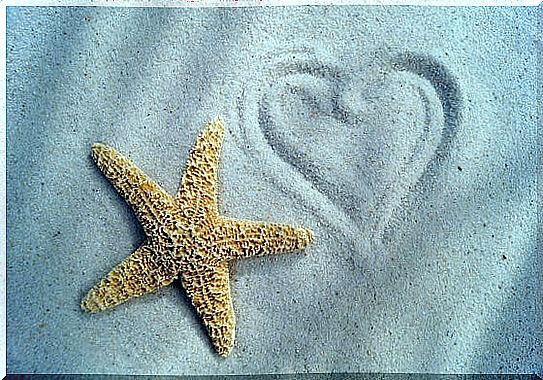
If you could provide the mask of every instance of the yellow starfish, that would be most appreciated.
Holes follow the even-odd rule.
[[[169,284],[178,277],[209,332],[213,344],[220,356],[227,356],[233,347],[235,331],[235,319],[230,291],[229,271],[231,262],[235,259],[281,253],[305,248],[313,239],[313,232],[305,228],[233,219],[219,215],[217,206],[219,157],[224,133],[224,124],[221,118],[209,123],[199,137],[189,157],[186,170],[176,197],[171,196],[130,161],[112,148],[102,144],[92,145],[92,156],[103,173],[132,208],[144,229],[146,240],[134,253],[117,266],[85,296],[81,304],[82,308],[93,313],[113,307],[127,300],[156,290]]]

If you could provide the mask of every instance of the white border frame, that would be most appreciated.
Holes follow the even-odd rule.
[[[124,7],[183,7],[190,8],[213,7],[250,7],[273,6],[287,6],[326,5],[330,6],[339,5],[402,5],[425,6],[537,6],[542,2],[539,0],[0,0],[0,4],[4,3],[4,6],[101,6]]]
[[[535,0],[417,0],[262,0],[106,0],[0,0],[0,68],[0,108],[3,112],[0,112],[0,329],[0,378],[4,378],[6,374],[7,347],[6,334],[7,312],[7,294],[6,261],[7,251],[6,240],[7,236],[6,223],[7,212],[6,205],[6,124],[7,120],[6,109],[6,63],[6,7],[35,6],[99,6],[122,7],[170,7],[174,8],[227,7],[291,6],[304,5],[404,5],[431,6],[539,6],[541,1]]]

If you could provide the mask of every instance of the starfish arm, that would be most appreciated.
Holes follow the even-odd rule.
[[[230,291],[229,266],[229,262],[223,261],[217,263],[205,265],[204,263],[194,264],[182,271],[182,284],[186,291],[193,305],[202,319],[206,327],[212,342],[219,355],[225,357],[231,352],[234,343],[235,331],[235,319]]]
[[[206,128],[199,136],[192,151],[189,156],[185,173],[182,179],[180,187],[177,194],[176,199],[185,205],[195,209],[197,215],[200,215],[204,218],[208,216],[217,216],[218,171],[219,159],[224,133],[224,123],[220,118],[209,123]]]
[[[129,160],[114,149],[104,144],[94,144],[92,148],[92,156],[99,168],[120,194],[134,210],[136,216],[141,223],[145,232],[148,236],[157,229],[159,224],[164,216],[159,214],[157,210],[162,210],[171,209],[174,204],[173,198],[157,184],[153,181],[140,169]]]
[[[178,275],[179,268],[170,252],[158,249],[147,242],[141,246],[130,256],[114,268],[105,278],[89,291],[81,303],[81,307],[85,310],[92,313],[104,310],[118,305],[133,297],[137,297],[156,290],[171,283]]]
[[[221,231],[227,238],[217,242],[216,244],[222,247],[221,251],[224,259],[236,259],[273,254],[279,254],[304,249],[313,241],[313,232],[306,228],[300,227],[296,227],[289,225],[230,219],[223,218],[223,222],[220,226]]]

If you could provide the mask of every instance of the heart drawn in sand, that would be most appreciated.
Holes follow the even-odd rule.
[[[307,181],[348,223],[355,236],[364,236],[373,240],[381,240],[403,200],[424,177],[433,175],[429,172],[444,154],[453,135],[459,114],[458,109],[460,102],[456,84],[441,64],[430,57],[407,54],[372,59],[363,65],[328,60],[306,52],[277,54],[267,61],[266,72],[261,74],[261,83],[252,83],[256,90],[246,89],[253,104],[244,106],[242,116],[246,119],[245,128],[250,128],[251,121],[258,126],[257,130],[246,132],[248,143],[268,147],[273,152],[269,155],[289,166]],[[315,197],[304,195],[305,190],[299,189],[308,204],[315,201]]]

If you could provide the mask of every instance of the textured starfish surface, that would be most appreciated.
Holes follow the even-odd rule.
[[[219,157],[224,133],[224,122],[219,119],[209,123],[199,137],[189,157],[185,173],[176,197],[171,196],[130,161],[112,148],[102,144],[92,145],[92,156],[100,169],[131,207],[144,229],[146,239],[141,246],[126,259],[119,264],[84,297],[81,304],[83,309],[93,313],[113,307],[130,299],[156,290],[171,283],[178,277],[202,320],[219,355],[228,356],[234,344],[235,320],[230,290],[230,265],[232,261],[243,258],[288,252],[305,248],[313,239],[313,233],[308,229],[294,226],[233,219],[219,215],[217,206]]]

